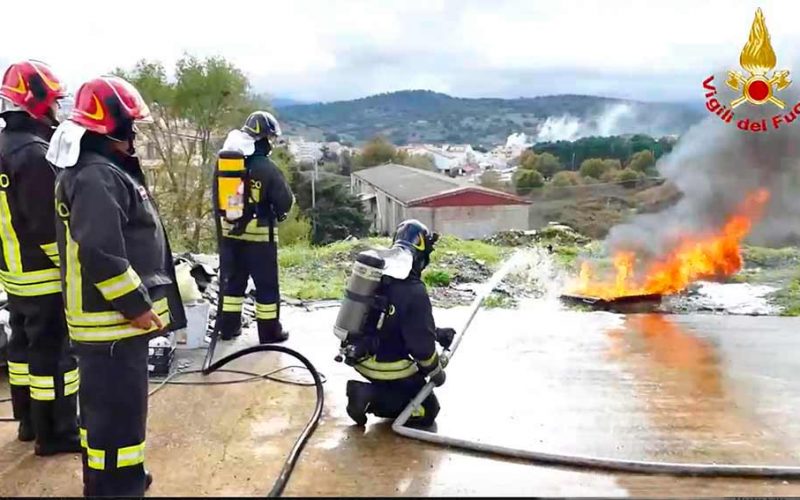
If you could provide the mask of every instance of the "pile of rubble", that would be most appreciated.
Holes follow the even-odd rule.
[[[591,238],[581,234],[569,226],[557,223],[550,223],[549,225],[537,230],[510,230],[497,233],[485,239],[486,242],[494,245],[514,247],[533,246],[542,244],[565,245],[584,245],[592,242]]]

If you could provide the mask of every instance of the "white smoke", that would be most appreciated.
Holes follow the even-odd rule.
[[[570,114],[563,115],[556,117],[548,117],[540,126],[536,138],[536,142],[544,142],[564,140],[571,141],[590,136],[606,136],[617,135],[627,132],[622,123],[634,118],[635,113],[630,104],[617,104],[609,106],[601,113],[587,120],[583,120]]]
[[[766,120],[769,125],[772,116],[790,114],[792,108],[800,99],[800,92],[790,87],[779,94],[787,105],[783,111],[770,104],[761,106],[743,105],[735,110],[734,123],[725,123],[719,117],[710,115],[683,135],[673,151],[658,162],[657,168],[666,179],[681,191],[682,197],[677,204],[659,213],[639,215],[626,224],[612,228],[606,243],[612,250],[627,248],[658,255],[670,249],[677,235],[719,228],[748,194],[759,188],[766,188],[772,193],[764,218],[756,224],[750,239],[757,244],[780,245],[800,241],[800,126],[800,118],[793,123],[763,132],[750,132],[737,129],[736,123],[747,116],[752,121]],[[717,73],[714,82],[720,103],[729,103],[738,96],[725,87],[725,75]]]

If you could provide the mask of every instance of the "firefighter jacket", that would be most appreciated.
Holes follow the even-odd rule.
[[[439,359],[436,349],[436,332],[431,303],[424,284],[417,273],[413,273],[407,279],[399,280],[383,276],[380,293],[388,302],[383,322],[377,330],[377,341],[373,349],[373,355],[357,364],[354,368],[369,380],[395,380],[409,377],[420,371],[425,376],[439,366]]]
[[[275,230],[276,224],[286,216],[294,203],[294,197],[289,186],[279,168],[268,156],[269,144],[265,141],[256,141],[254,153],[245,159],[248,186],[247,187],[248,194],[247,208],[242,219],[236,222],[235,225],[244,225],[243,231],[233,231],[240,234],[230,234],[234,226],[223,219],[223,237],[254,242],[269,242],[278,243],[278,234]]]
[[[67,321],[72,340],[83,342],[113,341],[154,332],[157,328],[142,331],[128,322],[152,308],[169,331],[185,327],[186,320],[178,289],[168,239],[155,206],[145,185],[145,180],[137,158],[111,151],[109,140],[87,132],[81,143],[81,153],[75,166],[61,170],[56,187],[57,230]]]
[[[0,134],[0,244],[2,248],[2,258],[0,262],[0,279],[9,294],[17,296],[39,296],[60,293],[61,288],[55,230],[53,222],[54,212],[53,192],[55,181],[55,169],[45,159],[52,128],[21,112],[11,112],[3,115],[7,125]]]

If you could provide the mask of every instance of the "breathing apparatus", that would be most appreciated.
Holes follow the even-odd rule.
[[[393,239],[392,249],[371,250],[363,251],[356,256],[334,327],[334,333],[341,342],[339,354],[334,358],[337,362],[344,362],[351,367],[371,355],[377,347],[378,333],[381,329],[386,316],[393,313],[393,307],[382,293],[383,285],[393,279],[402,280],[412,276],[419,277],[430,260],[430,255],[439,237],[438,233],[431,233],[425,225],[415,220],[407,220],[399,225]]]

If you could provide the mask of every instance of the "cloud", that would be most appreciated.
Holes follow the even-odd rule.
[[[87,78],[120,66],[131,66],[139,58],[157,58],[170,65],[186,50],[199,55],[223,55],[239,65],[251,78],[258,89],[276,95],[312,100],[329,100],[353,98],[377,92],[411,88],[426,88],[466,96],[488,95],[510,97],[562,93],[600,94],[649,100],[684,99],[694,96],[700,80],[716,67],[735,67],[757,6],[747,0],[675,0],[661,3],[626,0],[574,0],[562,2],[519,0],[414,0],[392,1],[350,0],[241,1],[205,9],[179,2],[140,0],[129,10],[110,9],[104,0],[84,0],[79,7],[64,8],[64,1],[41,0],[36,9],[53,13],[41,28],[52,37],[30,36],[29,23],[4,22],[3,58],[10,59],[33,57],[50,62],[74,87]],[[793,25],[800,11],[798,2],[763,0],[758,5],[763,8],[780,65],[797,55],[800,38]],[[4,5],[4,19],[27,19],[30,15],[27,4]]]

